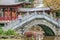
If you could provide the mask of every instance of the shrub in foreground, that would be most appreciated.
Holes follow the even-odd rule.
[[[5,32],[5,34],[10,36],[11,35],[17,35],[17,33],[13,30],[9,29],[9,30]]]
[[[0,26],[0,36],[8,36],[13,35],[17,35],[17,33],[13,30],[9,29],[8,31],[4,31]]]

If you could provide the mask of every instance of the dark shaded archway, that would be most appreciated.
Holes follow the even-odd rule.
[[[38,24],[43,30],[45,32],[44,35],[47,36],[55,36],[55,33],[52,31],[53,30],[48,27],[49,26]]]

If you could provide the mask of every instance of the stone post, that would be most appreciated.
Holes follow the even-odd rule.
[[[27,10],[27,15],[29,15],[29,12]]]
[[[56,13],[54,11],[53,16],[54,14],[54,18],[56,18]]]
[[[45,16],[45,11],[43,9],[43,13]]]
[[[37,14],[36,10],[35,13],[36,14]]]
[[[51,12],[50,11],[50,16],[53,17],[53,13]]]

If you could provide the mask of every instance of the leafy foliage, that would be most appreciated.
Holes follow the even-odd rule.
[[[7,35],[17,35],[17,34],[14,30],[10,30],[10,29],[4,33]]]
[[[60,0],[51,0],[47,1],[49,0],[44,0],[44,4],[45,4],[50,7],[54,10],[60,10]]]
[[[2,28],[0,26],[0,35],[4,35],[4,32]]]
[[[0,35],[2,36],[7,35],[5,36],[9,35],[7,36],[12,35],[17,35],[17,34],[14,30],[10,30],[10,28],[8,31],[4,31],[0,26]]]

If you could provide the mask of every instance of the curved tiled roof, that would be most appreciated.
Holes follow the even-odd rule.
[[[0,5],[9,5],[16,4],[16,0],[0,0]]]
[[[18,2],[18,0],[0,0],[0,5],[15,5],[20,4],[25,2]],[[24,3],[28,3],[30,2],[26,2]]]

